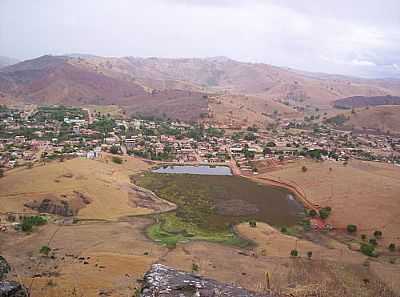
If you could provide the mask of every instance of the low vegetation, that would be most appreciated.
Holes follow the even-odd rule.
[[[21,230],[25,232],[32,232],[34,227],[35,226],[39,226],[43,225],[47,223],[47,219],[45,217],[41,216],[32,216],[28,217],[24,217],[21,224]]]

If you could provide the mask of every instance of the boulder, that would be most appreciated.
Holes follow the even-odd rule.
[[[3,280],[5,281],[0,281],[0,297],[28,297],[27,291],[26,290],[20,283],[13,281],[7,281]]]
[[[8,263],[5,259],[4,257],[0,256],[0,280],[3,280],[6,276],[9,271],[10,271],[10,267]]]
[[[149,271],[145,274],[143,287],[141,291],[141,297],[213,297],[221,296],[228,297],[278,297],[275,295],[254,293],[240,287],[228,284],[221,283],[214,280],[201,277],[187,272],[179,271],[161,264],[154,264]]]

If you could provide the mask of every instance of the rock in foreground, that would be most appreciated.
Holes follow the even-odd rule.
[[[274,297],[271,295],[259,294],[248,291],[242,288],[227,284],[220,283],[214,280],[203,278],[193,274],[176,270],[172,268],[159,264],[154,264],[149,272],[146,273],[144,277],[144,285],[142,291],[141,297],[195,297],[215,297],[219,296],[224,297]]]
[[[26,291],[24,287],[19,283],[14,281],[0,281],[0,297],[26,297],[28,296]]]

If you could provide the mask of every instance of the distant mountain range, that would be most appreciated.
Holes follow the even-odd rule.
[[[235,61],[225,57],[178,59],[125,57],[121,58],[111,58],[80,54],[73,54],[64,56],[44,56],[5,67],[0,69],[0,100],[40,104],[87,105],[106,105],[115,104],[121,106],[130,114],[137,114],[161,116],[186,120],[194,120],[211,117],[223,121],[268,121],[275,110],[283,114],[295,114],[297,106],[329,107],[337,99],[355,96],[373,97],[391,95],[400,97],[400,80],[380,79],[373,80],[331,75],[310,73],[258,63],[247,63]]]

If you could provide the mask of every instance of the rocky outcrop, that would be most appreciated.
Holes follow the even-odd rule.
[[[9,271],[10,271],[10,267],[8,263],[5,259],[4,257],[0,256],[0,280],[3,280],[6,276]]]
[[[220,283],[216,281],[185,272],[179,271],[161,264],[154,264],[149,272],[147,272],[144,277],[144,283],[140,297],[220,297],[278,297],[273,295],[253,293],[240,287],[227,284]]]
[[[4,257],[0,256],[0,297],[26,297],[28,296],[26,288],[21,285],[20,283],[13,281],[5,280],[6,277],[8,273],[9,273],[11,269],[8,263],[5,259]]]
[[[26,290],[20,283],[13,281],[0,281],[0,297],[28,297],[27,291]]]
[[[25,206],[32,209],[37,211],[40,213],[46,213],[53,214],[61,216],[65,216],[65,217],[74,215],[74,212],[67,201],[58,201],[45,198],[41,201],[34,201],[25,203]]]

